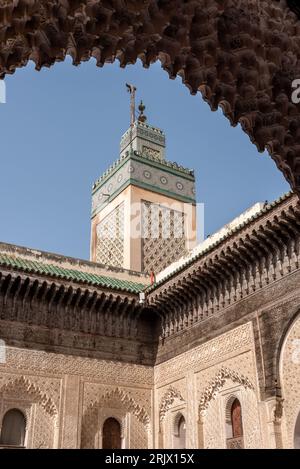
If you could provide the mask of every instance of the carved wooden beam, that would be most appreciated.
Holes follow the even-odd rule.
[[[19,67],[25,66],[29,60],[34,61],[38,71],[44,66],[48,67],[70,55],[75,66],[93,57],[99,67],[118,59],[122,68],[140,59],[145,67],[158,60],[171,79],[179,75],[192,94],[200,92],[212,110],[223,109],[224,114],[235,127],[239,122],[259,151],[267,150],[294,190],[300,194],[300,112],[298,104],[292,100],[293,80],[300,77],[299,19],[292,11],[298,13],[299,8],[294,0],[283,2],[268,0],[257,2],[225,0],[144,0],[130,0],[125,4],[116,0],[7,0],[0,4],[0,78],[13,72]]]
[[[137,324],[140,314],[141,306],[137,304],[136,299],[130,296],[126,298],[122,295],[93,291],[81,288],[76,289],[64,283],[47,283],[44,278],[40,281],[36,278],[32,278],[18,275],[0,273],[0,319],[22,323],[29,325],[37,325],[47,327],[52,330],[56,329],[95,334],[105,334],[109,336],[136,337],[137,331]]]

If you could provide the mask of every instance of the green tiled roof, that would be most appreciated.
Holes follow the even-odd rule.
[[[187,168],[165,159],[159,160],[156,157],[148,155],[144,153],[140,153],[136,151],[131,150],[127,155],[123,155],[117,160],[96,180],[92,186],[93,194],[97,190],[99,186],[109,179],[125,161],[127,161],[131,158],[141,162],[149,161],[164,168],[173,170],[177,175],[181,176],[186,175],[190,180],[194,180],[194,170]]]
[[[8,266],[23,271],[43,275],[48,275],[62,279],[80,282],[87,284],[134,293],[138,293],[145,289],[145,285],[141,283],[118,279],[81,271],[73,269],[69,269],[52,264],[47,264],[40,262],[28,260],[20,257],[15,257],[0,253],[0,265]]]

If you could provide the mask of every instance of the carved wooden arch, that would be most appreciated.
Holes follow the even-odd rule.
[[[234,383],[237,383],[248,389],[255,390],[254,386],[248,378],[243,375],[232,370],[226,367],[222,367],[216,375],[215,377],[205,389],[201,396],[199,404],[199,411],[200,417],[206,411],[212,399],[214,399],[223,387],[227,379],[231,379]]]
[[[28,378],[22,377],[11,380],[0,388],[0,395],[6,393],[15,392],[16,389],[20,390],[29,397],[35,402],[39,404],[51,417],[55,417],[58,413],[57,409],[55,404],[49,396],[40,389],[40,387],[31,382]]]
[[[181,394],[177,389],[172,386],[169,386],[167,390],[162,397],[159,409],[159,419],[160,423],[162,423],[166,415],[166,414],[172,405],[176,398],[180,401],[185,402],[184,399]]]
[[[27,64],[29,60],[34,61],[37,70],[63,60],[70,54],[75,65],[94,57],[98,67],[118,59],[122,68],[140,59],[145,67],[158,60],[171,79],[179,75],[192,94],[200,92],[213,111],[220,107],[233,126],[240,124],[260,152],[266,148],[294,190],[300,194],[300,107],[291,100],[293,79],[300,78],[299,20],[295,12],[300,12],[294,1],[249,0],[130,0],[125,2],[116,0],[6,0],[0,8],[0,78]]]

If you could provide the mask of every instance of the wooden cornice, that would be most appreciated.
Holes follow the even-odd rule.
[[[69,283],[48,281],[43,278],[37,278],[33,276],[27,276],[22,273],[13,272],[2,269],[0,273],[0,319],[7,321],[13,321],[64,330],[78,331],[103,334],[108,336],[123,337],[128,337],[128,328],[127,323],[131,321],[132,317],[139,317],[141,307],[138,303],[136,295],[131,294],[119,294],[115,292],[76,286]],[[130,334],[137,333],[137,327],[130,329]]]
[[[300,225],[300,217],[299,202],[296,197],[292,197],[270,211],[238,230],[210,251],[200,256],[171,277],[148,293],[147,301],[153,309],[157,308],[161,314],[171,317],[184,309],[189,314],[195,315],[195,307],[197,303],[198,320],[208,317],[226,306],[235,302],[294,271],[299,269]],[[185,322],[190,323],[195,319],[188,318]]]

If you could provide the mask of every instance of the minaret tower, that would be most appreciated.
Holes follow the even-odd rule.
[[[132,270],[157,273],[182,256],[196,244],[196,209],[194,172],[165,159],[166,142],[163,131],[148,124],[143,102],[138,106],[139,114],[137,120],[135,114],[135,98],[136,88],[132,85],[127,85],[131,98],[130,127],[121,138],[120,149],[120,158],[93,184],[92,199],[91,253],[91,260],[103,264]]]

